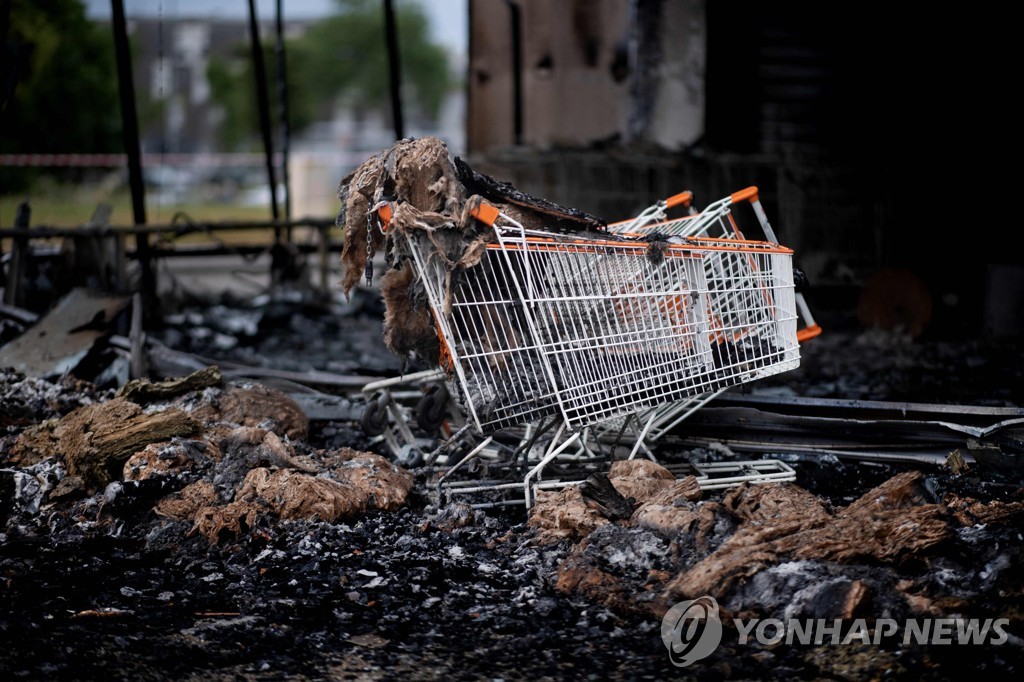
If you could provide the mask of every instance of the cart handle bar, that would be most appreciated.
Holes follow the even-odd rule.
[[[475,218],[491,227],[493,227],[499,216],[500,212],[498,208],[481,200],[471,211],[471,215]]]
[[[672,208],[679,206],[689,207],[691,205],[693,198],[692,192],[688,191],[684,191],[665,199],[665,208]]]
[[[743,201],[749,201],[752,203],[759,201],[758,191],[758,187],[754,186],[751,186],[733,193],[730,196],[730,202],[734,204]]]
[[[823,331],[821,327],[816,323],[815,323],[797,331],[797,335],[796,337],[798,342],[802,343],[806,341],[817,337],[821,335]]]
[[[478,220],[492,227],[499,217],[500,213],[498,208],[485,202],[481,201],[476,207],[471,210],[471,215]],[[382,233],[386,233],[393,217],[393,211],[389,202],[382,202],[374,208],[380,222],[380,228]],[[675,196],[680,197],[684,194],[689,195],[689,192],[685,192],[680,195]]]

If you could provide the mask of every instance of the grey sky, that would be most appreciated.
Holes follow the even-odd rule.
[[[141,16],[187,17],[191,18],[202,17],[225,19],[247,17],[248,0],[124,0],[126,14],[129,18]],[[429,18],[435,39],[456,54],[465,55],[467,51],[467,33],[468,27],[467,0],[423,0],[419,3],[424,7]],[[334,0],[283,0],[285,19],[307,19],[322,16],[330,12],[334,6]],[[110,15],[110,0],[83,0],[90,17],[107,19]],[[261,18],[269,19],[274,16],[276,0],[257,0],[257,11]]]

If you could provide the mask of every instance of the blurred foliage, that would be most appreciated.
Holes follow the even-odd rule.
[[[0,82],[7,86],[13,81],[13,93],[0,112],[0,153],[103,153],[120,151],[120,120],[114,51],[109,27],[90,22],[80,0],[12,0],[7,51]],[[0,168],[0,186],[6,192],[22,190],[32,181],[34,173],[25,169]],[[4,96],[10,91],[4,86]]]
[[[301,36],[286,40],[289,110],[292,131],[300,131],[315,121],[331,119],[337,107],[347,107],[357,115],[369,112],[390,112],[388,66],[382,0],[336,0],[337,12],[311,24]],[[445,96],[452,86],[447,54],[443,47],[431,42],[427,17],[418,3],[398,0],[395,6],[400,55],[403,98],[406,118],[436,119]],[[212,98],[225,111],[219,134],[226,148],[236,149],[255,142],[258,136],[258,118],[249,45],[238,45],[231,59],[212,59],[208,69]],[[266,67],[272,108],[276,111],[276,60],[273,49],[273,38],[264,38]]]

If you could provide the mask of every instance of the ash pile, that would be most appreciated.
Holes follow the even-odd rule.
[[[382,292],[389,305],[383,330],[378,306],[363,290],[328,314],[279,300],[250,304],[193,305],[174,316],[144,344],[153,380],[125,381],[131,345],[101,331],[93,313],[71,326],[90,337],[33,369],[0,371],[0,670],[5,678],[413,678],[666,677],[680,674],[663,641],[662,620],[678,602],[709,597],[717,602],[725,629],[718,649],[681,672],[716,678],[790,679],[804,676],[856,680],[891,675],[943,680],[966,665],[986,673],[1011,674],[1022,667],[1024,490],[1019,469],[994,469],[955,456],[942,465],[850,460],[819,452],[781,453],[796,471],[796,481],[703,490],[696,480],[644,459],[615,461],[577,485],[538,493],[534,506],[483,510],[431,498],[433,469],[406,467],[360,430],[362,385],[400,369],[372,340],[384,334],[388,345],[416,361],[436,362],[441,349],[430,312],[392,251]],[[861,379],[865,396],[886,400],[899,391],[919,355],[901,351],[897,368],[883,367],[877,337],[873,344],[831,342],[809,353],[818,374],[775,377],[771,390],[842,396],[857,349],[875,364]],[[961,644],[952,624],[948,643],[875,636],[882,620],[942,623],[970,619],[1005,622],[1006,641]],[[369,252],[385,247],[364,221],[377,192],[359,193],[359,173],[346,183],[348,286],[366,274]],[[406,219],[459,232],[446,252],[457,265],[480,234],[465,235],[449,214],[465,214],[465,204],[446,205],[451,178],[427,166],[409,191],[426,186],[441,210],[418,207]],[[735,621],[840,621],[839,644],[741,641]],[[508,201],[508,187],[488,198],[527,220],[563,221],[568,233],[599,228],[586,216],[524,198]],[[665,459],[718,460],[732,456],[727,445],[700,447],[665,441]],[[940,373],[931,394],[978,399],[953,373]],[[1006,437],[984,446],[1016,454],[1020,444]],[[16,331],[25,338],[39,328],[26,318]],[[467,188],[470,176],[456,166],[455,180]]]

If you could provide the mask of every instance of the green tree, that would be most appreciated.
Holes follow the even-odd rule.
[[[13,95],[0,112],[0,153],[105,153],[121,151],[117,84],[112,41],[108,28],[89,21],[80,0],[12,0],[8,41],[17,56],[14,61],[6,60],[4,68],[13,70],[16,81]],[[6,192],[23,190],[33,176],[22,169],[0,169],[0,186]]]
[[[290,124],[298,132],[313,122],[330,118],[335,106],[348,106],[357,112],[390,111],[388,69],[382,0],[337,0],[337,13],[311,24],[301,37],[286,41]],[[444,48],[430,41],[427,17],[418,3],[400,0],[395,7],[403,84],[404,105],[408,116],[435,120],[445,95],[452,86],[447,55]],[[208,69],[212,98],[225,111],[219,132],[226,148],[237,148],[258,138],[258,126],[250,51],[248,45],[238,45],[230,59],[212,59]],[[271,106],[276,108],[276,63],[271,45],[265,45]]]

